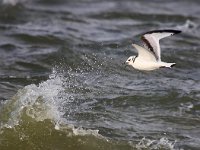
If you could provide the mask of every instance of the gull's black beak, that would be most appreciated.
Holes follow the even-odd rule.
[[[127,62],[125,62],[122,64],[126,67],[124,68],[128,67],[128,66]]]

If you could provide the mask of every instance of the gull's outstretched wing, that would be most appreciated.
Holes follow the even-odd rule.
[[[161,61],[161,53],[159,41],[161,39],[172,35],[180,33],[182,31],[176,30],[153,30],[155,31],[150,31],[143,34],[141,38],[144,43],[145,48],[146,48],[152,52],[155,57],[157,61]]]
[[[138,58],[141,58],[147,61],[152,61],[156,62],[157,61],[155,56],[148,50],[143,47],[140,46],[136,44],[132,44],[133,48],[134,46],[138,53]]]

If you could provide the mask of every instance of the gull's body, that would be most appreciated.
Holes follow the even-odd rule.
[[[173,35],[181,32],[182,31],[174,30],[154,30],[156,31],[151,31],[144,34],[143,33],[142,39],[144,43],[144,47],[142,47],[136,44],[131,44],[134,46],[138,53],[138,56],[131,56],[127,59],[126,64],[131,66],[136,69],[140,70],[144,70],[149,71],[157,69],[164,67],[170,68],[174,66],[176,64],[174,63],[169,63],[161,61],[161,52],[159,42],[159,40],[165,37]]]

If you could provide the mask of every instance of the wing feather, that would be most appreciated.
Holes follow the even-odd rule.
[[[133,48],[134,46],[138,53],[138,58],[141,58],[147,61],[155,61],[153,62],[157,61],[154,55],[148,50],[136,44],[132,44]]]
[[[176,30],[155,30],[147,32],[142,35],[141,39],[144,43],[145,48],[147,48],[155,57],[157,61],[161,61],[161,53],[159,41],[160,39],[180,33],[182,31]]]

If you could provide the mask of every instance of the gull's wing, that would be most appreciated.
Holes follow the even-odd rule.
[[[180,33],[182,31],[176,30],[153,30],[155,31],[150,31],[143,34],[141,38],[144,43],[145,48],[146,48],[151,51],[156,58],[157,61],[161,61],[161,53],[159,41],[161,39],[172,35]]]
[[[138,52],[138,58],[141,58],[147,61],[155,61],[156,62],[157,61],[155,56],[148,50],[136,44],[132,44],[133,48],[134,46],[135,48]]]

